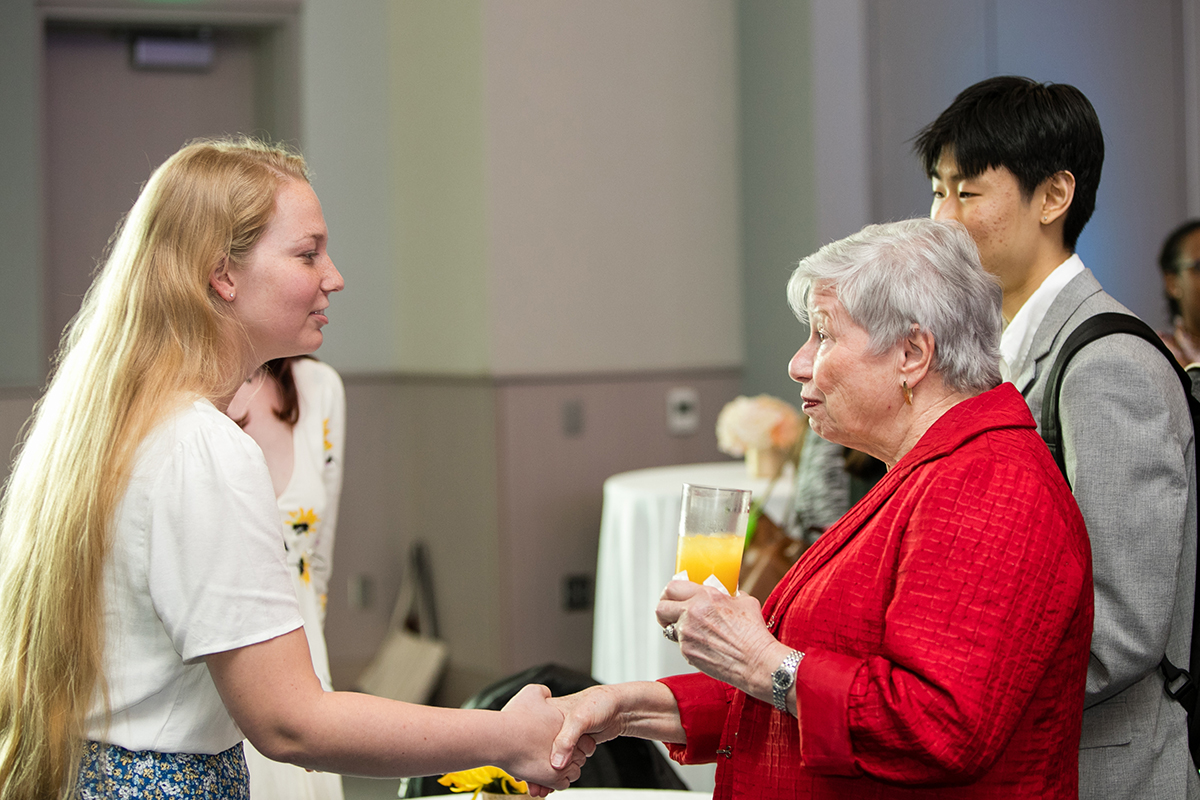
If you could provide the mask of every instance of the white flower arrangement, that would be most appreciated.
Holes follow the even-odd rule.
[[[739,458],[752,450],[776,450],[790,454],[801,437],[801,418],[797,410],[790,404],[778,398],[764,394],[753,397],[740,396],[725,405],[718,417],[716,427],[718,447],[722,452]]]

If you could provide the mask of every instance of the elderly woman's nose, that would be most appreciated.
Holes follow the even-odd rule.
[[[808,346],[807,344],[798,350],[789,363],[788,373],[792,380],[799,382],[806,382],[811,376],[811,372],[812,360],[811,355],[808,351]]]

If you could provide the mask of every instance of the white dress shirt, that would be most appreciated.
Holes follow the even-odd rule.
[[[1071,280],[1084,271],[1084,265],[1077,254],[1073,254],[1046,277],[1042,283],[1021,307],[1004,329],[1000,342],[1001,374],[1004,380],[1013,380],[1016,376],[1011,373],[1011,366],[1023,363],[1031,347],[1034,336],[1050,307],[1060,292]]]

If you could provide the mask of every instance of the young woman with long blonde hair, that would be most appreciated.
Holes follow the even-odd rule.
[[[109,256],[66,333],[53,377],[33,415],[0,508],[0,797],[8,799],[116,796],[168,784],[183,796],[246,797],[242,732],[268,757],[314,769],[368,775],[421,775],[493,763],[534,782],[537,795],[577,778],[582,749],[559,771],[549,765],[550,745],[563,719],[540,687],[529,687],[501,712],[430,709],[352,693],[325,692],[315,674],[284,557],[272,483],[260,449],[223,413],[241,382],[270,359],[312,352],[320,345],[330,296],[344,285],[326,250],[327,228],[300,156],[249,140],[192,143],[156,169],[113,240]]]

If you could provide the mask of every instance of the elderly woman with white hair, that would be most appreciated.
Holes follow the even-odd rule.
[[[584,733],[600,741],[622,734],[663,740],[680,763],[718,762],[715,798],[1076,798],[1077,751],[1092,620],[1091,556],[1082,518],[1018,391],[1000,380],[998,365],[1001,289],[983,270],[971,238],[958,224],[913,220],[868,228],[801,261],[789,283],[789,299],[797,316],[811,325],[811,334],[789,365],[814,430],[824,438],[874,455],[888,466],[887,474],[800,559],[760,609],[756,599],[679,581],[669,583],[657,608],[658,620],[699,673],[646,682],[600,686],[558,701],[568,714],[553,757],[563,760]]]

